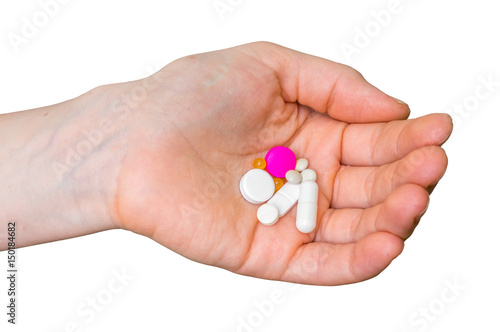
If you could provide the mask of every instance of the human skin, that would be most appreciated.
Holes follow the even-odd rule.
[[[336,285],[362,281],[378,275],[402,252],[404,242],[412,233],[428,205],[430,193],[445,172],[448,158],[441,146],[452,132],[451,118],[445,114],[432,114],[408,121],[409,109],[406,104],[387,95],[365,81],[358,72],[347,66],[288,49],[271,43],[259,42],[214,52],[188,56],[172,62],[151,77],[136,81],[98,87],[74,99],[55,105],[0,116],[0,249],[7,249],[7,222],[16,221],[18,247],[54,241],[119,228],[143,235],[192,260],[248,276],[309,284]],[[246,202],[239,192],[239,180],[251,167],[253,160],[278,144],[288,146],[300,157],[307,158],[318,175],[319,195],[317,228],[309,234],[300,233],[295,227],[296,207],[272,226],[261,225],[256,218],[257,206]]]

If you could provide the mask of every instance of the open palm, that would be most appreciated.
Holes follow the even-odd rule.
[[[140,105],[140,112],[131,112],[127,125],[127,147],[118,178],[117,204],[121,227],[147,236],[186,257],[199,262],[224,268],[237,273],[263,278],[313,284],[332,285],[356,282],[378,275],[402,250],[404,240],[411,234],[428,203],[428,194],[445,172],[447,161],[444,151],[439,147],[451,133],[451,120],[447,115],[437,114],[405,121],[409,114],[408,106],[388,96],[366,82],[360,74],[346,66],[267,43],[254,43],[226,50],[186,57],[173,62],[161,70],[162,81]],[[317,228],[311,234],[302,234],[295,227],[295,208],[270,227],[261,225],[256,218],[257,205],[247,203],[239,193],[239,180],[251,167],[253,160],[277,145],[289,146],[299,157],[306,157],[318,175],[319,199]]]

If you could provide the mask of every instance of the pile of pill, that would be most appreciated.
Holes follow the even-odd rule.
[[[317,211],[318,189],[316,182],[316,174],[312,169],[308,169],[308,161],[304,157],[297,160],[293,150],[283,146],[277,146],[268,151],[264,159],[259,157],[253,161],[253,169],[247,172],[240,180],[240,191],[245,200],[253,204],[262,204],[257,211],[257,218],[262,224],[270,226],[276,223],[278,219],[284,215],[297,203],[296,228],[303,233],[311,233],[316,227]]]

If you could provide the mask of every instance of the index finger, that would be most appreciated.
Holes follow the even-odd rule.
[[[265,42],[260,42],[243,45],[241,50],[248,54],[258,58],[269,67],[273,69],[281,85],[283,99],[287,102],[296,102],[310,107],[319,112],[328,114],[335,119],[351,123],[384,122],[401,119],[406,119],[410,113],[408,105],[386,94],[366,81],[360,73],[351,67],[322,58],[303,53],[274,44]]]

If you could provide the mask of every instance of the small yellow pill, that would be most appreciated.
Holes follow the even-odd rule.
[[[275,192],[276,192],[283,187],[284,184],[284,180],[280,178],[275,178],[274,176],[273,180],[274,178],[275,188]]]
[[[260,169],[264,170],[266,167],[266,163],[265,159],[261,158],[256,158],[253,162],[253,168],[256,169]]]

